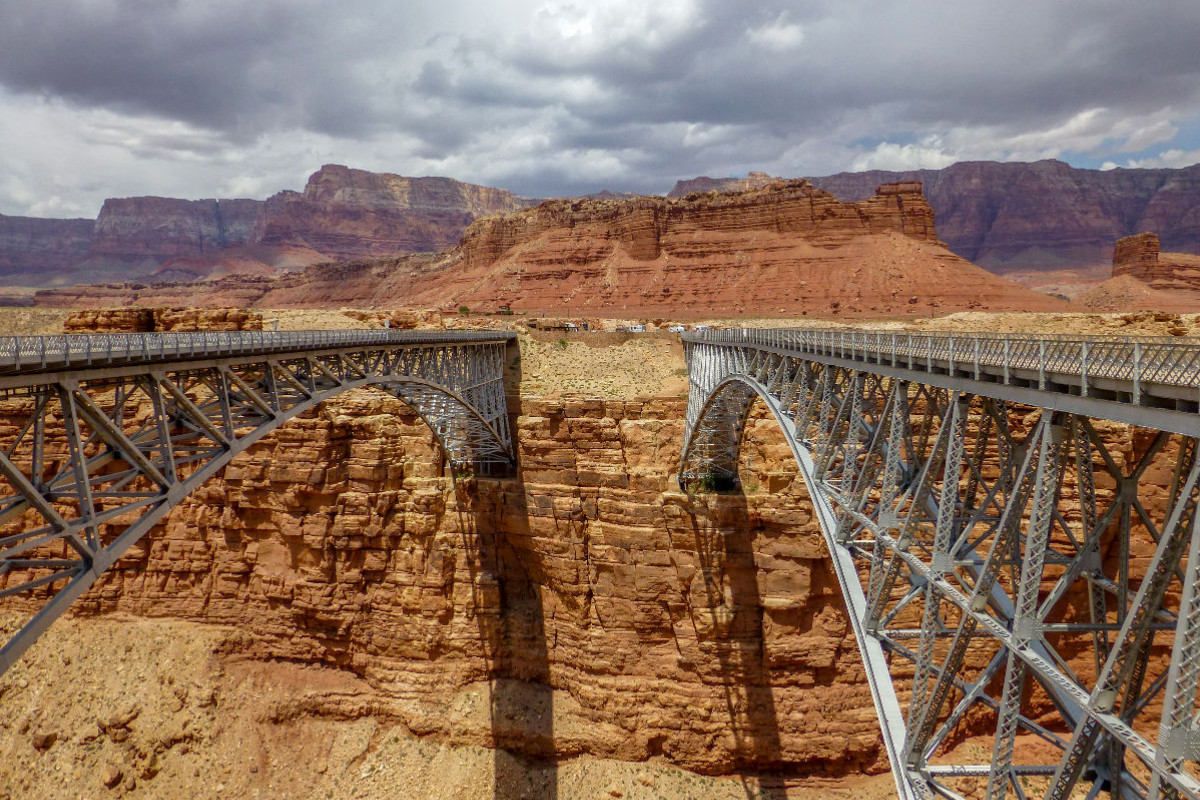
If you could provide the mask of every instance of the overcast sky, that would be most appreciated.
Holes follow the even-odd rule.
[[[105,196],[266,197],[281,189],[302,189],[307,176],[325,162],[408,175],[443,175],[539,197],[610,190],[666,193],[679,177],[743,175],[754,169],[785,176],[824,175],[844,170],[942,167],[959,160],[1060,158],[1077,166],[1183,166],[1200,161],[1200,3],[1195,0],[810,0],[250,0],[5,0],[0,32],[0,213],[54,217],[95,216]]]

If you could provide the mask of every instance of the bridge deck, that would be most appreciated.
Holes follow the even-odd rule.
[[[1200,435],[1200,340],[1181,337],[1140,337],[973,333],[952,334],[844,329],[735,329],[683,334],[685,342],[750,346],[832,365],[869,371],[899,379],[1072,413],[1088,415],[1191,436]]]
[[[510,331],[436,331],[363,329],[358,330],[250,331],[216,332],[72,334],[45,336],[18,336],[0,337],[0,390],[13,382],[5,377],[110,366],[139,365],[246,356],[315,352],[334,349],[394,345],[411,347],[425,345],[433,347],[456,343],[502,342],[514,339],[517,333]]]

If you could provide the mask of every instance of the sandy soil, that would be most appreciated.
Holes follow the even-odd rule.
[[[426,740],[373,711],[370,689],[346,672],[289,664],[267,664],[238,658],[247,644],[236,630],[164,620],[107,618],[58,621],[17,666],[0,679],[0,799],[83,798],[240,798],[370,800],[416,797],[432,800],[759,800],[817,800],[823,798],[881,800],[894,794],[890,775],[835,781],[815,779],[785,783],[755,776],[704,777],[659,762],[633,763],[582,757],[555,765],[526,762],[482,747]],[[453,705],[474,705],[487,714],[486,689]]]

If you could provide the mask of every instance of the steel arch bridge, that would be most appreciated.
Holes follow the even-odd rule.
[[[838,330],[733,330],[684,335],[690,387],[680,482],[685,489],[733,487],[745,424],[757,400],[776,418],[792,450],[821,524],[863,661],[900,797],[973,797],[984,780],[987,798],[1018,797],[1200,797],[1200,721],[1196,708],[1200,674],[1200,513],[1200,414],[1200,343],[1196,340],[917,334]]]
[[[38,610],[0,647],[0,674],[7,670],[46,628],[112,564],[187,495],[253,443],[292,418],[347,390],[374,386],[406,402],[429,426],[454,470],[513,464],[514,457],[503,383],[507,347],[515,341],[515,332],[437,332],[355,330],[335,331],[124,334],[0,338],[0,486],[0,599],[24,594]]]

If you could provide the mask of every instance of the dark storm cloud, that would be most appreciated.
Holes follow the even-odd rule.
[[[1199,145],[1171,141],[1200,116],[1200,4],[1185,0],[1136,5],[1110,0],[986,3],[857,0],[728,2],[724,0],[446,0],[435,4],[396,3],[391,0],[60,0],[9,0],[0,32],[0,102],[22,103],[47,127],[78,116],[82,141],[160,164],[184,182],[206,163],[239,192],[301,174],[327,160],[408,173],[440,172],[543,196],[604,188],[664,191],[679,177],[763,168],[787,174],[822,173],[857,166],[939,165],[957,158],[1030,158],[1073,153],[1099,159],[1176,147],[1182,158]],[[0,173],[0,191],[36,204],[35,166]],[[53,163],[32,137],[0,124],[0,146]],[[277,164],[247,183],[247,164]]]

